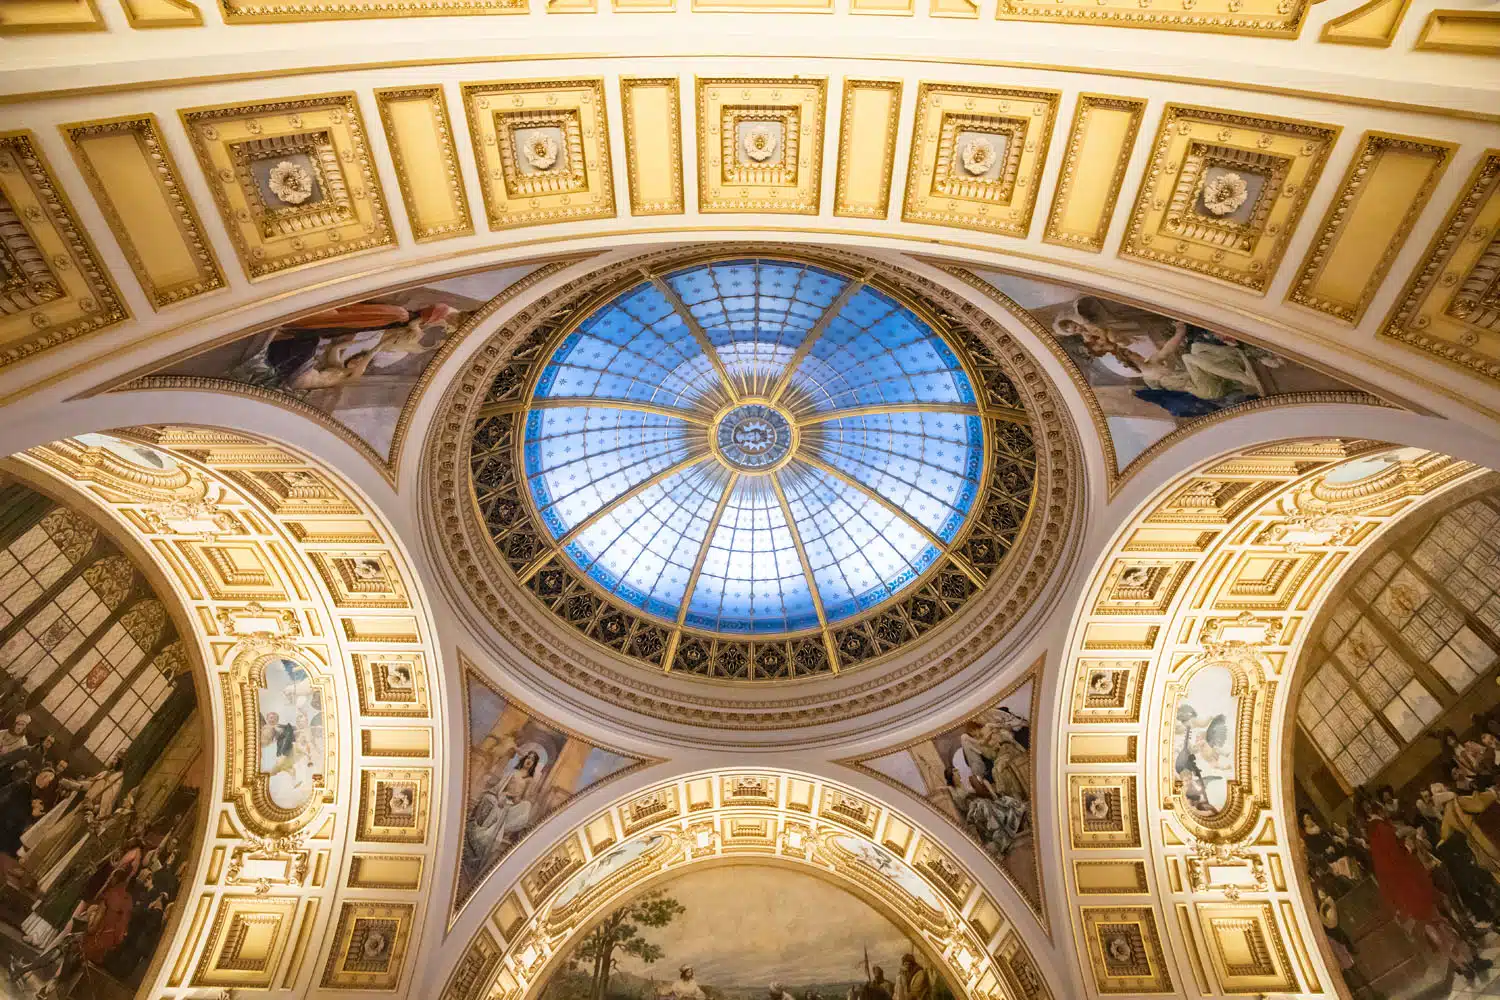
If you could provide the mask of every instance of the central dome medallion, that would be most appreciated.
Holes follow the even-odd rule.
[[[985,432],[971,378],[953,348],[912,310],[865,281],[789,261],[743,260],[698,265],[645,278],[581,321],[550,354],[529,400],[522,452],[530,496],[558,551],[610,597],[681,629],[723,634],[765,636],[825,628],[884,603],[921,579],[948,551],[975,507],[984,481]]]

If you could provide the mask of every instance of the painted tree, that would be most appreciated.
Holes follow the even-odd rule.
[[[645,938],[642,933],[643,928],[663,928],[685,911],[685,907],[674,898],[657,891],[647,893],[629,903],[614,910],[584,938],[575,951],[571,961],[577,965],[592,963],[590,1000],[606,1000],[611,977],[617,964],[616,951],[632,956],[648,966],[664,957],[662,949]]]

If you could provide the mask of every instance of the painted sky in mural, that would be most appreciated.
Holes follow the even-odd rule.
[[[1304,683],[1297,701],[1293,770],[1297,820],[1306,874],[1329,949],[1354,998],[1446,1000],[1500,995],[1500,686],[1500,476],[1467,485],[1395,526],[1341,581],[1313,628],[1298,671]],[[1387,472],[1388,461],[1363,463],[1366,476]]]
[[[1204,328],[1060,284],[978,269],[974,273],[1029,311],[1074,361],[1098,400],[1113,438],[1118,466],[1123,469],[1138,455],[1176,428],[1247,401],[1307,391],[1360,391],[1351,385],[1271,351]]]
[[[482,680],[471,671],[466,676],[468,752],[466,776],[464,826],[455,908],[461,907],[480,882],[529,831],[568,800],[593,785],[641,763],[641,759],[596,747],[534,716]]]
[[[544,988],[543,1000],[803,1000],[813,995],[829,1000],[893,1000],[901,987],[911,1000],[944,1000],[952,994],[893,922],[851,894],[811,875],[751,864],[695,870],[636,897],[610,913],[575,942]],[[903,956],[912,954],[902,985]]]
[[[1035,681],[1027,680],[987,709],[946,730],[902,750],[859,761],[864,766],[916,793],[961,826],[1008,874],[1034,907],[1040,907],[1040,878],[1037,869],[1032,810],[1033,773],[1030,718]]]
[[[205,351],[152,373],[150,377],[187,376],[214,378],[286,394],[319,410],[347,427],[383,456],[389,456],[400,415],[416,382],[441,347],[480,306],[532,271],[536,265],[521,265],[441,280],[306,315]]]
[[[318,789],[313,777],[325,774],[326,767],[326,739],[321,692],[311,686],[307,668],[293,659],[276,658],[265,664],[265,683],[255,691],[260,722],[260,772],[267,776],[267,792],[274,805],[287,810],[300,809]]]

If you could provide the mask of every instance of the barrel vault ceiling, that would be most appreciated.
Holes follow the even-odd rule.
[[[89,505],[171,585],[223,726],[198,860],[139,996],[153,1000],[358,994],[524,1000],[548,962],[604,903],[561,898],[568,881],[625,840],[643,846],[616,886],[644,885],[691,865],[760,857],[813,868],[885,903],[971,1000],[1157,995],[1340,997],[1287,844],[1277,742],[1301,634],[1341,567],[1406,510],[1500,462],[1500,10],[1435,0],[145,0],[8,0],[0,4],[0,448],[11,474]],[[1048,494],[1030,514],[1031,578],[981,612],[1000,638],[926,643],[930,684],[873,672],[750,695],[668,676],[604,687],[596,646],[509,616],[523,592],[490,586],[441,516],[463,491],[452,470],[508,352],[624,279],[647,280],[727,244],[816,263],[902,293],[1003,361],[1048,452]],[[1198,424],[1119,462],[1093,394],[1001,280],[1007,275],[1052,281],[1203,325],[1336,375],[1353,390]],[[155,376],[168,364],[292,317],[438,279],[516,268],[421,378],[386,441],[257,392]],[[1036,874],[1010,872],[873,765],[1029,685],[1033,713]],[[470,691],[476,683],[629,765],[558,808],[502,862],[460,886]],[[340,717],[331,792],[301,818],[268,822],[251,807],[228,704],[251,682],[246,649],[295,647],[323,664]],[[1183,823],[1154,761],[1177,666],[1230,644],[1257,699],[1255,785],[1229,830]],[[1357,497],[1325,487],[1341,466],[1384,451],[1383,441],[1431,450]],[[176,456],[183,475],[150,479],[73,436],[120,428],[122,437]],[[859,868],[844,842],[896,857],[909,879]],[[356,953],[375,925],[390,937],[378,961]],[[164,510],[195,525],[177,539]],[[1315,516],[1349,529],[1306,533]],[[266,156],[295,166],[263,177]]]

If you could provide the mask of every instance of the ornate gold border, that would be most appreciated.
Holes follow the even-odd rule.
[[[388,149],[402,195],[414,240],[419,243],[472,235],[475,231],[462,172],[456,152],[444,88],[441,84],[377,88],[373,92],[387,141]],[[394,101],[414,98],[426,100],[430,106],[435,130],[440,140],[438,151],[448,175],[448,191],[461,221],[430,227],[421,224],[417,217],[415,193],[390,108]]]
[[[153,113],[69,123],[59,126],[77,165],[152,307],[156,309],[225,287],[227,282],[219,261],[203,229],[201,219],[183,188],[180,171],[161,133],[159,122]],[[187,249],[196,260],[197,280],[161,288],[151,278],[134,240],[80,142],[95,135],[126,134],[134,136],[144,155],[155,162],[154,178],[163,199],[175,213],[177,228]]]
[[[218,0],[225,24],[276,23],[384,18],[511,14],[526,14],[528,10],[527,0],[351,0],[338,4],[319,3],[314,0],[289,0],[247,3],[242,0]]]
[[[817,216],[821,211],[822,173],[827,127],[827,77],[696,76],[694,88],[698,181],[698,210],[700,214],[741,213],[773,213]],[[709,142],[709,114],[712,87],[730,89],[737,87],[786,87],[790,89],[812,88],[816,93],[815,104],[816,121],[807,121],[798,111],[797,132],[799,155],[809,145],[813,145],[805,180],[800,166],[795,184],[781,184],[772,188],[791,195],[785,199],[767,199],[751,196],[736,198],[723,196],[719,188],[744,186],[738,183],[723,180],[722,142]],[[788,110],[802,101],[783,103],[762,106],[773,111]],[[723,126],[720,121],[713,123],[715,133]],[[715,172],[722,179],[717,182],[712,179]],[[827,0],[830,14],[832,0]],[[700,0],[693,0],[696,9]]]

